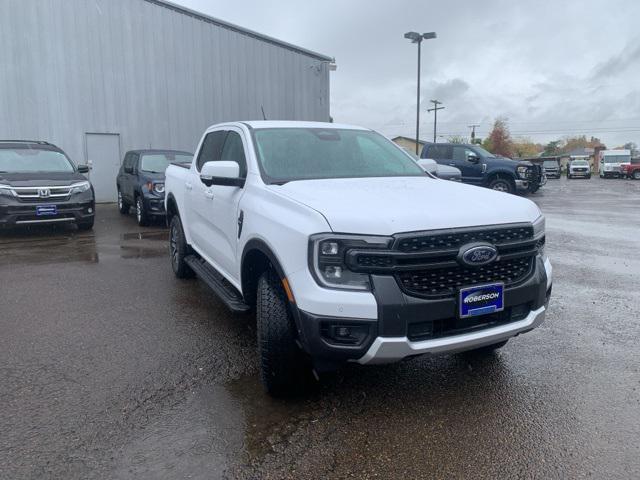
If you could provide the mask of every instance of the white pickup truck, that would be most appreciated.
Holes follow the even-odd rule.
[[[166,208],[170,229],[171,266],[178,277],[199,276],[233,312],[255,309],[262,378],[268,392],[278,395],[296,388],[304,364],[319,372],[333,369],[348,361],[363,364],[385,363],[420,354],[438,354],[471,350],[491,352],[516,336],[542,324],[552,287],[552,267],[544,252],[545,222],[538,207],[526,198],[434,178],[399,147],[373,131],[364,128],[326,123],[255,121],[215,125],[205,131],[190,167],[170,166],[166,172]]]

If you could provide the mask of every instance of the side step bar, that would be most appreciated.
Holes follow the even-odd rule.
[[[224,278],[217,270],[202,259],[194,255],[190,255],[184,258],[186,263],[203,282],[207,284],[222,301],[232,312],[239,313],[250,311],[250,306],[244,302],[239,291]]]

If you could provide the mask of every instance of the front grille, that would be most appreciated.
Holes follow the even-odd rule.
[[[507,308],[501,312],[485,315],[460,319],[456,317],[413,323],[408,324],[408,337],[410,341],[418,341],[434,339],[443,337],[468,333],[514,322],[524,319],[529,313],[531,309],[531,305],[527,303],[522,304]]]
[[[23,202],[33,203],[44,202],[50,202],[53,200],[59,200],[69,198],[71,187],[69,186],[42,186],[40,187],[13,187],[12,190],[15,196]]]
[[[457,249],[464,245],[469,243],[482,241],[497,245],[528,240],[533,237],[533,226],[514,226],[512,227],[501,227],[485,229],[467,229],[455,231],[436,232],[411,236],[404,236],[398,240],[395,249],[404,252],[425,252],[452,249]]]
[[[405,292],[411,295],[424,296],[447,296],[455,294],[458,288],[480,284],[502,282],[507,286],[516,284],[527,278],[532,269],[533,263],[533,257],[522,257],[513,259],[494,262],[487,265],[473,268],[465,267],[458,265],[454,267],[403,272],[399,273],[397,277],[400,285]]]

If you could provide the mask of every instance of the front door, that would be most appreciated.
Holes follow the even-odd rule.
[[[119,134],[93,133],[86,133],[85,139],[86,143],[87,164],[90,166],[89,178],[94,188],[95,192],[96,202],[115,202],[117,198],[116,180],[120,165],[120,143]]]
[[[477,184],[481,184],[483,179],[483,168],[482,159],[473,151],[469,148],[461,145],[453,147],[453,165],[461,171],[462,180],[464,183]],[[468,160],[470,155],[476,156],[477,160],[477,164]]]

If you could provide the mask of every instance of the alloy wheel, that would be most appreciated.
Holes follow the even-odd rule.
[[[175,225],[171,227],[170,240],[170,254],[172,263],[175,268],[178,264],[178,232]]]

